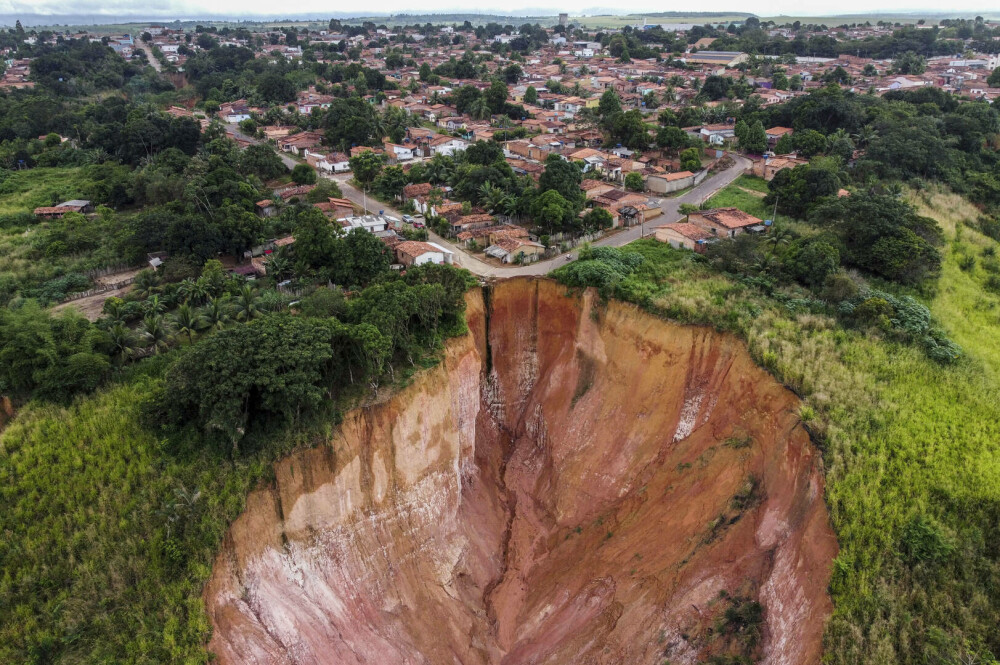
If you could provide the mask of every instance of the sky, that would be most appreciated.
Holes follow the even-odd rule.
[[[162,0],[155,2],[144,0],[0,0],[0,15],[97,15],[111,18],[152,17],[185,19],[190,18],[237,16],[249,18],[260,16],[280,17],[283,9],[296,16],[311,14],[317,16],[381,14],[395,12],[418,14],[438,12],[501,13],[508,15],[551,15],[564,10],[575,16],[581,13],[609,13],[608,4],[618,13],[677,11],[695,8],[699,11],[728,11],[751,12],[761,16],[825,16],[857,13],[926,11],[939,15],[943,12],[982,12],[997,13],[997,0],[960,0],[944,5],[938,0],[843,0],[805,3],[800,0],[764,0],[756,2],[729,0],[702,0],[694,6],[684,3],[666,5],[660,0],[631,0],[623,5],[595,3],[592,10],[582,9],[583,3],[566,0],[507,0],[501,4],[490,3],[486,5],[469,0],[383,0],[372,4],[333,3],[328,0],[297,0],[293,3],[277,3],[272,0],[242,0],[237,3],[221,3],[216,0]]]

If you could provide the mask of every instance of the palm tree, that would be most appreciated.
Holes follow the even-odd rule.
[[[271,254],[265,262],[266,273],[275,279],[276,282],[280,282],[291,271],[291,263],[287,258],[279,254]]]
[[[451,159],[442,155],[435,155],[427,164],[426,174],[431,182],[437,184],[447,182],[455,169]]]
[[[257,296],[249,284],[244,284],[237,299],[236,308],[237,311],[236,316],[239,321],[250,321],[255,318],[260,314],[260,310],[257,305]]]
[[[191,302],[197,304],[203,302],[208,294],[208,289],[206,281],[200,279],[196,280],[189,278],[182,281],[178,288],[178,293],[186,303]]]
[[[776,251],[779,245],[787,245],[790,241],[792,237],[791,231],[782,226],[774,226],[767,235],[765,242],[770,245],[772,254]]]
[[[177,332],[188,336],[189,344],[193,342],[193,334],[204,328],[207,322],[205,316],[192,307],[189,303],[185,302],[179,306],[173,315],[173,319]]]
[[[161,301],[159,295],[153,295],[148,298],[144,304],[144,309],[147,314],[162,314],[166,308],[165,304]]]
[[[121,298],[115,297],[111,297],[104,301],[103,309],[109,320],[114,323],[123,322],[125,318],[124,309],[124,302]]]
[[[216,298],[208,298],[203,313],[207,326],[216,330],[220,330],[224,328],[231,318],[230,312],[231,308],[228,296]]]
[[[107,331],[109,337],[116,356],[120,361],[124,361],[134,354],[138,341],[135,333],[121,321],[116,321]]]
[[[157,274],[153,271],[149,269],[145,269],[138,272],[135,277],[133,282],[135,291],[142,297],[147,297],[154,292],[159,281]]]
[[[869,124],[861,127],[853,137],[857,146],[861,148],[867,147],[870,142],[878,136],[878,131],[873,125]]]
[[[168,321],[161,314],[148,314],[143,320],[140,331],[141,336],[146,345],[152,348],[152,352],[156,354],[168,348],[173,340],[173,335]]]
[[[476,120],[484,120],[490,118],[492,111],[485,98],[479,97],[469,105],[469,106],[466,110],[470,117]]]
[[[482,184],[479,191],[481,201],[490,213],[496,213],[504,209],[508,194],[501,188],[488,181]]]

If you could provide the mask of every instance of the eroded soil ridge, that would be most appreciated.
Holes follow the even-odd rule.
[[[836,546],[825,509],[819,457],[797,417],[797,398],[755,365],[738,339],[703,328],[670,324],[621,303],[603,303],[593,294],[572,295],[550,280],[513,279],[469,296],[469,335],[449,343],[445,360],[386,403],[350,413],[332,441],[279,462],[273,487],[250,494],[245,512],[231,527],[204,594],[215,632],[210,646],[223,664],[392,664],[693,663],[713,655],[797,665],[819,662],[823,624],[831,609],[826,590]]]

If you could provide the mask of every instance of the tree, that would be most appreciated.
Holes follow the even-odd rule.
[[[240,154],[238,170],[245,175],[255,175],[263,180],[270,180],[287,173],[287,168],[272,148],[265,144],[253,144],[246,147]]]
[[[512,63],[503,69],[503,78],[506,83],[515,85],[523,74],[522,68],[517,63]]]
[[[831,229],[839,238],[844,251],[842,257],[845,264],[860,268],[890,280],[906,284],[915,285],[940,272],[941,256],[936,246],[942,243],[942,232],[934,220],[918,215],[909,204],[892,196],[857,192],[847,197],[830,199],[813,210],[809,218],[815,224]]]
[[[603,121],[609,121],[609,119],[621,113],[621,105],[619,97],[614,89],[608,89],[601,96],[598,107],[598,113]]]
[[[318,407],[326,395],[324,378],[333,357],[333,325],[324,321],[281,314],[273,314],[211,335],[194,346],[167,371],[165,393],[172,396],[166,412],[169,424],[195,423],[209,433],[220,433],[235,453],[247,429],[270,418],[293,420],[307,410]]]
[[[459,113],[465,113],[470,106],[477,100],[481,98],[482,94],[478,88],[470,85],[459,87],[452,95],[452,103]]]
[[[686,147],[689,141],[688,135],[680,127],[669,125],[668,126],[660,127],[657,132],[656,143],[660,148],[675,152],[682,148]]]
[[[336,98],[332,103],[324,118],[326,129],[325,136],[327,143],[347,152],[352,146],[367,145],[379,145],[383,137],[380,125],[380,119],[374,106],[358,97]]]
[[[741,119],[736,122],[734,129],[734,136],[741,145],[746,139],[749,129],[748,125],[745,120]]]
[[[775,90],[787,90],[789,86],[789,81],[787,75],[782,71],[776,71],[772,77],[772,85]]]
[[[257,89],[260,96],[265,100],[272,103],[281,104],[293,101],[296,97],[296,89],[294,84],[284,76],[277,73],[272,72],[265,74],[258,79]]]
[[[224,328],[231,319],[231,303],[228,296],[213,298],[208,298],[203,313],[206,323],[206,327],[216,330],[220,330]]]
[[[806,216],[814,207],[828,198],[836,195],[841,185],[839,177],[835,170],[817,165],[806,164],[790,169],[783,169],[776,173],[768,185],[769,193],[763,201],[768,207],[777,204],[777,208],[780,212],[799,218]]]
[[[489,88],[483,93],[483,97],[493,114],[498,114],[502,113],[506,104],[508,96],[508,88],[501,79],[494,79]]]
[[[637,108],[627,112],[616,114],[611,121],[610,132],[613,139],[630,148],[641,149],[646,148],[650,142],[650,137],[641,112]]]
[[[306,164],[298,164],[292,169],[291,176],[294,183],[301,185],[312,184],[316,184],[317,176],[315,170],[310,166]]]
[[[629,173],[625,176],[624,183],[627,190],[634,191],[643,191],[645,184],[642,175],[639,173],[634,171]]]
[[[560,194],[561,198],[573,205],[582,203],[583,193],[580,187],[582,180],[582,174],[578,166],[557,154],[551,154],[546,157],[544,173],[539,177],[538,188],[540,192],[554,191]]]
[[[1000,87],[1000,67],[996,67],[991,73],[987,79],[987,84],[991,87]]]
[[[162,314],[150,313],[145,316],[140,326],[140,337],[147,348],[150,348],[153,354],[158,354],[168,348],[174,341],[172,325]]]
[[[81,316],[68,311],[55,318],[33,301],[28,301],[18,309],[0,309],[0,394],[25,399],[33,396],[48,399],[66,401],[76,393],[93,390],[100,384],[110,366],[107,356],[97,351],[105,341],[101,332]]]
[[[825,152],[827,148],[827,138],[821,133],[812,129],[806,129],[793,133],[792,141],[797,151],[802,155],[806,157],[810,157]]]
[[[400,197],[405,186],[409,183],[409,179],[401,166],[391,166],[384,169],[372,185],[380,197],[388,199],[394,199]]]
[[[701,170],[701,161],[700,150],[696,147],[692,147],[682,151],[680,154],[680,164],[681,170],[695,172]]]
[[[591,232],[611,228],[613,224],[613,218],[611,214],[606,208],[596,207],[586,213],[582,219],[583,228],[585,232]]]
[[[572,223],[574,215],[574,206],[555,190],[547,190],[535,198],[531,205],[531,213],[535,223],[545,228],[549,233],[558,228]]]
[[[782,259],[783,268],[795,279],[809,286],[816,287],[823,285],[829,275],[834,274],[840,267],[840,253],[833,245],[821,238],[807,238],[799,241],[791,246]]]
[[[355,180],[359,182],[365,188],[369,187],[382,171],[383,165],[383,158],[370,150],[366,150],[350,158],[349,164]]]
[[[523,99],[524,103],[527,104],[532,105],[536,104],[538,100],[537,91],[533,86],[528,86],[524,94]]]
[[[913,51],[908,51],[893,60],[893,65],[898,73],[908,75],[917,75],[926,72],[926,58]]]
[[[257,301],[257,295],[249,284],[244,284],[237,295],[235,304],[236,318],[241,321],[249,322],[261,314]]]
[[[388,271],[390,263],[390,252],[386,245],[373,234],[362,229],[354,228],[339,240],[343,243],[344,249],[340,254],[342,261],[334,267],[332,274],[334,282],[346,286],[365,286],[371,282],[380,275]]]
[[[716,101],[728,97],[729,91],[733,84],[732,77],[724,77],[716,75],[709,75],[702,86],[699,96],[710,101]]]
[[[761,154],[767,150],[767,139],[765,130],[761,121],[758,120],[748,127],[744,138],[740,142],[741,147],[747,152],[753,154]]]
[[[427,82],[432,73],[431,69],[428,63],[424,61],[421,65],[419,69],[419,79],[423,82]]]
[[[197,310],[188,303],[182,303],[176,310],[173,315],[173,321],[176,333],[188,336],[189,344],[193,342],[193,335],[207,326],[207,322],[204,316]]]
[[[780,155],[786,155],[794,151],[794,143],[791,135],[787,133],[781,136],[777,142],[774,149],[775,154]]]

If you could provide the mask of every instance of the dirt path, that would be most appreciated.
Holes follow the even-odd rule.
[[[122,297],[132,289],[131,284],[121,288],[108,291],[67,302],[57,305],[51,308],[51,312],[57,312],[71,308],[76,309],[85,317],[92,322],[97,320],[101,315],[104,301],[111,297]]]
[[[72,308],[77,310],[90,321],[96,321],[101,315],[104,301],[111,297],[120,297],[131,291],[132,283],[119,288],[111,290],[59,304],[51,308],[52,313]],[[142,269],[138,268],[131,270],[109,274],[95,278],[95,283],[105,286],[132,279]]]

